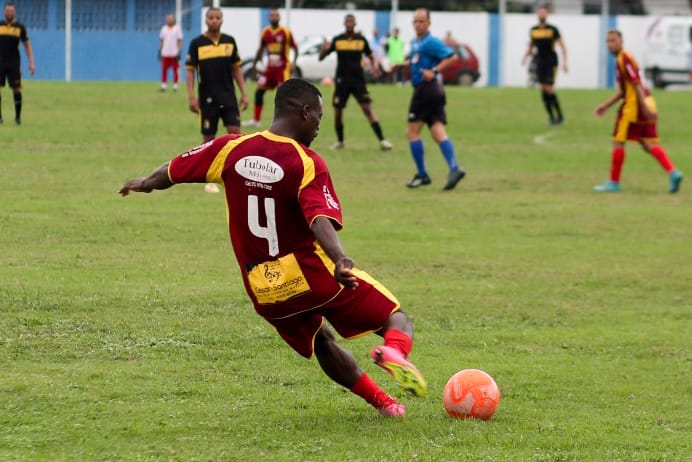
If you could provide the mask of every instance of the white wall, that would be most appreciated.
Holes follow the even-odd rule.
[[[597,88],[600,82],[599,77],[604,72],[601,61],[605,38],[600,16],[591,15],[556,15],[550,15],[549,22],[559,28],[567,48],[568,62],[568,73],[558,70],[557,85],[564,88]],[[477,85],[488,85],[489,45],[489,19],[487,13],[431,12],[431,33],[441,38],[451,29],[456,39],[469,44],[477,54],[481,65],[481,77]],[[521,66],[521,60],[529,41],[529,29],[537,22],[534,14],[506,14],[503,23],[502,44],[500,70],[500,83],[506,86],[525,86],[527,81],[527,69]],[[349,12],[356,16],[357,28],[368,38],[375,25],[376,12],[368,10],[333,10],[293,9],[290,14],[290,27],[298,41],[309,35],[322,35],[330,37],[343,31],[343,17]],[[242,58],[252,57],[257,49],[261,24],[261,10],[254,8],[223,8],[224,18],[222,31],[235,37]],[[622,31],[626,48],[634,55],[643,67],[646,29],[655,18],[636,16],[617,16],[617,28]],[[398,26],[402,37],[407,44],[414,36],[411,11],[399,11],[391,27]],[[286,24],[286,11],[281,9],[282,23]],[[202,14],[202,30],[206,29]]]

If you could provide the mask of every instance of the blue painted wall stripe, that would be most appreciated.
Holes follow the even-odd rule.
[[[488,67],[487,71],[488,75],[488,86],[500,86],[500,53],[501,39],[500,16],[501,15],[493,13],[488,15],[489,26],[488,47]]]
[[[615,85],[615,61],[614,57],[611,53],[607,51],[607,73],[606,80],[608,88],[613,88]],[[613,29],[617,28],[617,16],[609,16],[608,21],[608,29]],[[602,40],[605,44],[605,35]]]
[[[375,12],[375,26],[378,30],[380,34],[380,38],[386,37],[388,31],[390,27],[390,11],[383,11],[379,10]],[[371,31],[363,31],[362,33],[368,38],[372,37]]]

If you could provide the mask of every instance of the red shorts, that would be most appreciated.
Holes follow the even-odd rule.
[[[286,66],[287,67],[267,67],[265,71],[258,80],[258,86],[265,89],[274,89],[277,87],[290,77],[290,67]]]
[[[281,319],[265,319],[274,326],[279,334],[293,349],[306,358],[311,358],[314,353],[314,338],[326,319],[342,337],[349,339],[356,338],[371,333],[380,329],[391,314],[399,309],[400,305],[396,298],[383,286],[366,273],[358,270],[354,270],[359,284],[356,289],[343,288],[334,299],[322,306]]]
[[[655,141],[658,139],[657,130],[657,116],[652,120],[646,118],[637,106],[629,106],[623,104],[618,111],[613,132],[613,140],[618,142],[633,141],[643,141],[641,140]],[[651,95],[645,99],[645,103],[648,107],[650,111],[656,114],[656,105]]]

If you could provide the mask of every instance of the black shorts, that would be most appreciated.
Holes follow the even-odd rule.
[[[355,79],[338,77],[335,83],[335,87],[332,102],[334,108],[340,109],[344,109],[351,93],[360,105],[373,102],[367,90],[365,79]]]
[[[237,101],[234,94],[232,98],[227,98],[223,101],[217,101],[214,97],[200,95],[199,99],[199,103],[201,114],[201,134],[212,136],[217,133],[219,119],[223,120],[224,126],[240,126],[239,111]]]
[[[446,101],[446,96],[442,84],[434,78],[433,80],[419,84],[415,89],[411,100],[408,112],[408,121],[411,122],[423,121],[429,126],[436,122],[440,122],[446,125],[447,122],[445,109]]]
[[[557,59],[536,59],[536,80],[541,84],[553,85],[555,83],[555,79],[557,66]]]
[[[4,87],[6,80],[11,88],[21,88],[21,73],[19,65],[0,65],[0,87]]]

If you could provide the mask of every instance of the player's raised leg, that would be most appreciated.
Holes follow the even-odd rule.
[[[401,311],[396,311],[390,316],[382,329],[376,332],[384,337],[384,344],[373,348],[370,354],[372,360],[379,366],[391,375],[398,384],[406,391],[416,396],[425,396],[427,392],[427,382],[415,366],[407,359],[413,345],[413,329],[411,321],[406,314]]]

